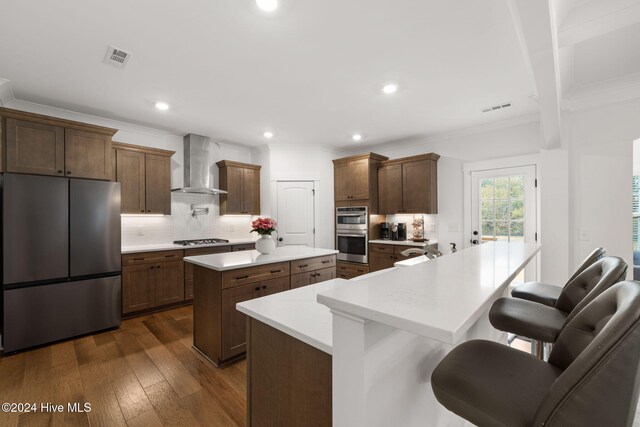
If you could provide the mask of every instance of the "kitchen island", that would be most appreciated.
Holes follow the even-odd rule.
[[[184,257],[184,261],[194,265],[194,348],[217,366],[223,366],[244,357],[246,349],[246,316],[235,309],[237,303],[336,278],[336,250],[291,246],[277,248],[273,254],[264,255],[254,250]]]
[[[347,281],[336,279],[318,285],[241,303],[237,308],[249,316],[248,419],[274,425],[302,425],[311,418],[315,425],[353,426],[422,425],[438,426],[465,425],[465,421],[440,406],[431,392],[430,378],[432,370],[454,346],[470,339],[480,338],[506,342],[507,335],[490,327],[487,314],[492,303],[508,292],[508,285],[539,251],[540,245],[517,243],[487,243],[415,265],[376,272]],[[311,380],[331,388],[331,396],[327,390],[308,386]],[[304,372],[306,384],[296,382],[300,372]],[[278,348],[270,343],[278,341]]]

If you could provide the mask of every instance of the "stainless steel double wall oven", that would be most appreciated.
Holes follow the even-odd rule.
[[[339,251],[336,259],[340,260],[361,263],[368,263],[368,208],[365,206],[336,207],[336,247]]]

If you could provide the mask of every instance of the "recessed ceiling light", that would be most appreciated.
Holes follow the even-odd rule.
[[[156,102],[155,104],[155,108],[159,109],[157,110],[165,111],[169,109],[169,105],[167,103],[163,102]]]
[[[278,0],[256,0],[256,3],[259,8],[270,13],[278,8]]]
[[[352,136],[352,140],[355,141],[361,141],[362,139],[362,135],[360,134],[353,134]]]
[[[264,137],[268,139],[269,139],[273,138],[274,134],[273,133],[269,131],[265,131],[263,134]]]
[[[393,94],[397,92],[398,88],[398,84],[394,83],[388,83],[383,86],[382,91],[386,94]]]

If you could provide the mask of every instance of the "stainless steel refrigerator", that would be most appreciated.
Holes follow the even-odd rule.
[[[2,342],[5,353],[118,326],[121,320],[121,261],[120,184],[112,182],[4,173],[0,184],[2,207],[2,268],[3,290]]]

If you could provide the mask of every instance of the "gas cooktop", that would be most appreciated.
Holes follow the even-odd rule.
[[[224,243],[229,243],[229,240],[216,238],[207,238],[205,239],[182,240],[173,241],[173,244],[184,246],[193,246],[204,245]]]

